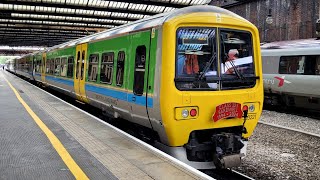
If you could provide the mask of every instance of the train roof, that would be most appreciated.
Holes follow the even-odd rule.
[[[298,39],[300,40],[281,41],[268,43],[261,45],[261,52],[262,56],[271,56],[292,55],[311,55],[320,54],[320,40],[314,39]]]
[[[122,34],[128,33],[133,31],[137,31],[148,28],[160,26],[165,22],[172,18],[180,15],[193,13],[200,12],[210,12],[223,14],[250,22],[238,15],[228,10],[219,7],[206,5],[200,5],[198,6],[191,6],[160,14],[143,19],[117,27],[110,29],[97,33],[84,37],[74,40],[48,48],[47,51],[73,46],[79,44],[85,43],[90,41],[102,39],[117,35]]]
[[[298,39],[298,40],[280,41],[263,44],[261,47],[261,49],[284,49],[301,48],[319,47],[320,47],[320,40],[316,39]]]

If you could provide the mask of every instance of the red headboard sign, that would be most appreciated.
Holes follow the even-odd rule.
[[[226,103],[216,106],[216,110],[212,118],[213,118],[214,122],[217,122],[218,120],[230,117],[236,117],[241,118],[242,116],[241,105],[240,103],[230,102],[231,103]]]

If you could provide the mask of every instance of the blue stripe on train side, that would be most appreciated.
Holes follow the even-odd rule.
[[[145,106],[146,102],[146,96],[137,96],[130,93],[131,94],[128,94],[125,92],[120,91],[111,89],[109,89],[106,87],[100,87],[88,84],[86,84],[85,89],[87,91],[106,96],[118,99],[139,105]],[[50,76],[46,76],[46,79],[50,81],[56,81],[54,82],[65,84],[70,86],[74,86],[74,84],[73,79],[64,79],[57,77]],[[152,108],[153,106],[153,98],[148,97],[147,106],[148,107]],[[132,101],[133,97],[135,97],[135,101]]]
[[[50,76],[46,76],[46,80],[52,81],[56,81],[54,82],[65,84],[70,86],[74,86],[74,84],[73,79],[68,80],[70,79],[63,79],[56,77]]]
[[[146,103],[146,96],[137,96],[132,94],[128,94],[125,92],[120,91],[106,88],[102,87],[94,86],[95,85],[86,84],[86,88],[85,86],[86,91],[89,91],[106,96],[119,99],[125,101],[129,101],[127,102],[133,103],[144,106]],[[148,102],[147,106],[152,108],[153,106],[153,98],[148,98]],[[135,97],[135,101],[132,101],[133,97]]]

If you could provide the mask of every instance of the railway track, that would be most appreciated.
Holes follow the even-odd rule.
[[[298,132],[304,134],[311,135],[309,136],[314,136],[320,138],[320,135],[318,134],[313,133],[297,129],[284,126],[275,124],[262,121],[260,121],[257,123],[264,124],[270,126],[276,127],[279,128],[288,130]]]
[[[83,102],[76,101],[70,97],[66,96],[63,94],[53,90],[49,88],[45,88],[42,86],[33,82],[31,82],[26,79],[22,78],[23,79],[28,82],[49,93],[64,101],[65,101],[94,116],[105,121],[110,124],[134,136],[139,139],[148,143],[148,142],[143,139],[135,134],[131,132],[126,130],[131,125],[123,125],[127,123],[119,123],[119,121],[110,121],[108,117],[105,116],[99,111],[94,107],[90,105],[82,103]],[[253,178],[234,170],[228,169],[220,170],[216,170],[211,169],[207,170],[200,170],[200,171],[217,180],[253,180]]]
[[[277,106],[265,105],[264,103],[263,108],[265,110],[274,111],[276,112],[289,114],[294,115],[306,117],[320,120],[320,118],[319,111],[317,111],[305,109],[293,107],[289,107]]]

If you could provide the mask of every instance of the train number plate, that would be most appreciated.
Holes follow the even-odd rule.
[[[218,105],[216,108],[216,110],[212,118],[213,118],[214,122],[215,122],[222,119],[230,117],[235,117],[240,118],[242,117],[241,104],[233,102],[229,102],[231,103],[226,103]]]
[[[256,119],[256,114],[248,114],[247,120],[252,120]]]

